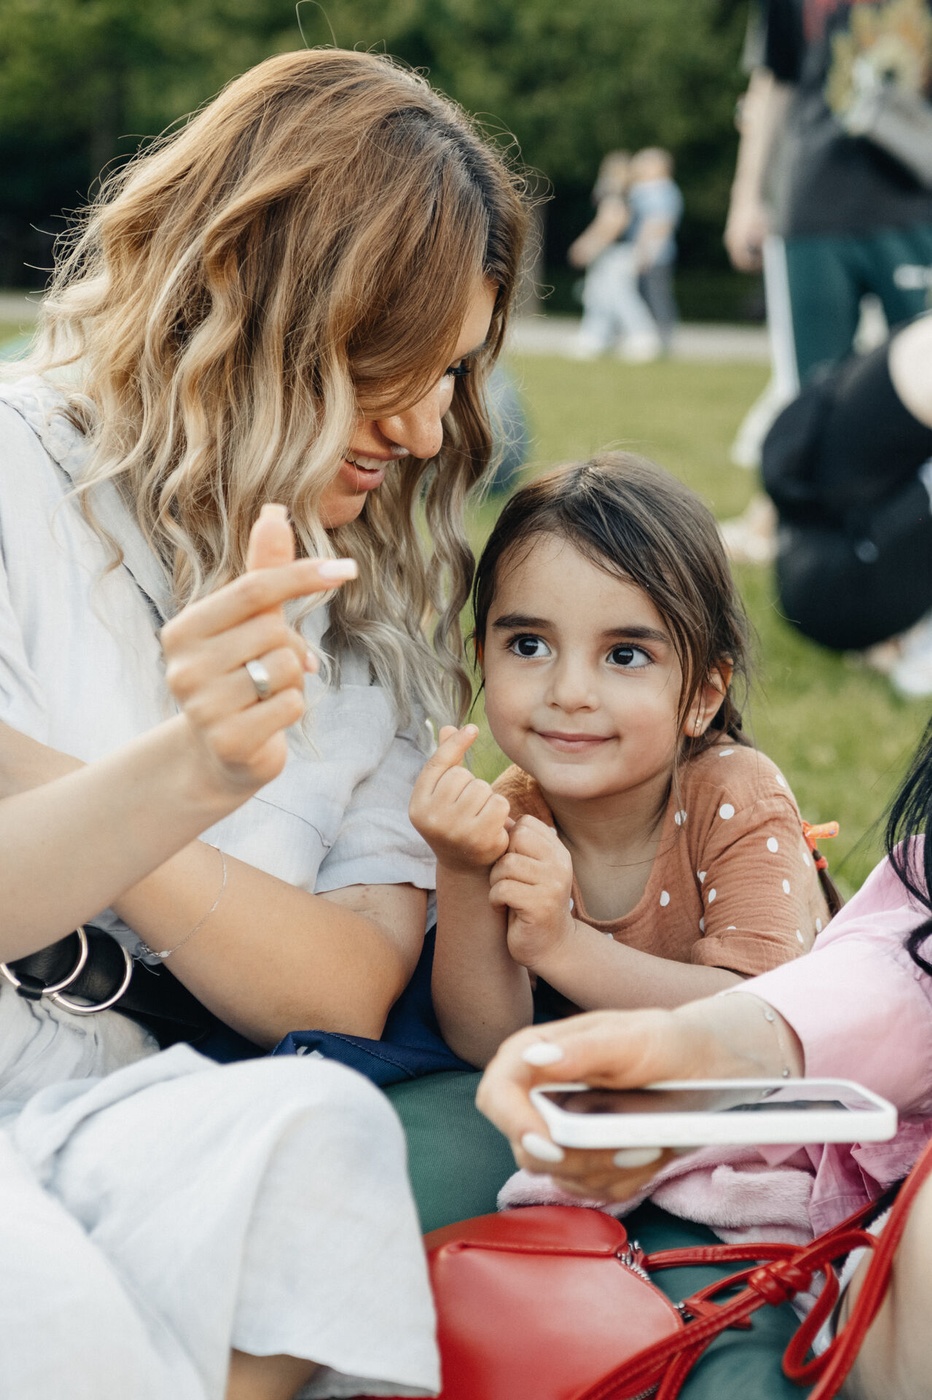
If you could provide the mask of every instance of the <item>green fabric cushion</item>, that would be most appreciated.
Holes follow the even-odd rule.
[[[505,1140],[475,1108],[474,1099],[479,1073],[444,1073],[407,1081],[385,1090],[401,1119],[407,1137],[411,1180],[424,1231],[495,1210],[498,1190],[514,1169],[513,1157]],[[800,1400],[807,1392],[788,1381],[779,1367],[782,1353],[799,1320],[787,1304],[779,1308],[764,1307],[757,1313],[751,1330],[726,1332],[714,1342],[682,1390],[682,1400]],[[647,1203],[625,1220],[627,1231],[647,1252],[717,1242],[706,1228],[674,1217]],[[656,1272],[653,1279],[675,1302],[735,1267],[730,1265],[717,1268],[704,1265]]]
[[[408,1144],[409,1171],[424,1233],[456,1221],[495,1211],[497,1192],[516,1168],[507,1140],[475,1109],[475,1094],[481,1073],[456,1071],[431,1075],[390,1086],[385,1090],[404,1126]]]

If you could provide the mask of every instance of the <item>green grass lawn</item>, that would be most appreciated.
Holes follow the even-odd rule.
[[[781,766],[794,788],[803,814],[811,821],[839,820],[841,835],[825,847],[833,873],[847,896],[857,889],[879,856],[883,840],[877,823],[899,781],[930,711],[929,701],[907,702],[895,696],[885,679],[863,667],[855,658],[827,652],[796,633],[780,618],[769,570],[747,566],[735,570],[757,635],[757,665],[748,712],[748,728],[756,743]],[[534,441],[527,477],[556,462],[584,457],[607,445],[645,454],[666,466],[704,497],[721,520],[742,510],[756,487],[755,474],[731,466],[727,450],[740,418],[766,382],[763,365],[668,362],[633,367],[608,360],[583,364],[555,358],[516,356],[510,362],[521,383]],[[504,762],[485,732],[477,742],[475,769],[490,778]],[[498,508],[492,499],[477,511],[474,537],[477,544],[485,537]]]
[[[825,850],[842,890],[849,896],[861,883],[881,852],[878,822],[899,781],[929,712],[930,703],[896,698],[884,678],[864,669],[856,659],[825,652],[793,631],[780,617],[768,569],[745,567],[736,571],[757,636],[758,662],[748,715],[748,728],[758,745],[779,763],[792,783],[804,815],[811,821],[839,820],[842,834]],[[557,462],[584,457],[605,446],[622,447],[651,457],[668,467],[704,497],[721,520],[741,511],[756,487],[755,475],[730,465],[727,447],[744,412],[762,388],[767,374],[762,365],[670,362],[635,367],[608,360],[583,364],[556,358],[512,356],[510,364],[522,387],[534,441],[527,477]],[[505,762],[485,731],[476,743],[475,770],[492,778]],[[495,516],[498,504],[493,498],[477,509],[473,523],[474,545],[480,546]],[[25,329],[23,323],[0,322],[0,345]]]
[[[0,358],[10,357],[14,354],[21,354],[27,342],[32,330],[32,322],[27,318],[12,320],[0,316]]]

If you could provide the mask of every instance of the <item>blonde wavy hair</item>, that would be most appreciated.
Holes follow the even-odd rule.
[[[172,583],[176,607],[217,587],[243,570],[249,528],[265,500],[288,505],[302,550],[310,555],[347,554],[359,560],[360,579],[333,596],[326,642],[337,674],[341,650],[359,646],[407,719],[418,705],[435,717],[464,714],[470,694],[458,616],[468,597],[473,561],[462,524],[466,494],[488,467],[492,442],[482,389],[502,342],[518,276],[529,207],[524,182],[457,106],[433,91],[422,78],[381,55],[322,49],[276,55],[229,84],[212,103],[108,177],[62,242],[30,366],[64,385],[69,413],[92,447],[82,489],[108,478],[115,483]],[[454,350],[469,304],[482,278],[498,287],[491,331],[469,377],[458,379],[440,454],[431,462],[408,459],[369,497],[358,520],[326,533],[320,524],[319,500],[338,469],[361,408],[368,417],[423,397]]]

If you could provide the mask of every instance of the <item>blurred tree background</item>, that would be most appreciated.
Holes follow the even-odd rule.
[[[747,0],[470,0],[254,0],[2,0],[0,7],[0,285],[41,286],[65,212],[81,202],[100,171],[212,96],[232,76],[270,54],[307,43],[383,49],[419,69],[509,143],[513,132],[525,160],[553,192],[544,214],[544,281],[553,285],[552,308],[573,310],[564,249],[590,216],[589,195],[599,160],[608,149],[658,144],[673,150],[687,211],[681,235],[681,297],[686,317],[730,319],[752,308],[754,285],[729,273],[720,242],[736,143],[733,108],[744,84],[739,62]]]

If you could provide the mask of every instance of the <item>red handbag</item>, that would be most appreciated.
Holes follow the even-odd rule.
[[[432,1232],[425,1238],[436,1305],[444,1400],[566,1400],[580,1396],[649,1344],[683,1333],[685,1322],[673,1303],[653,1284],[636,1260],[622,1222],[598,1210],[543,1205],[483,1216]]]
[[[710,1341],[726,1328],[741,1327],[760,1306],[780,1303],[824,1280],[817,1301],[787,1346],[783,1360],[784,1374],[802,1386],[814,1386],[808,1400],[826,1400],[836,1395],[882,1302],[896,1248],[917,1190],[932,1171],[931,1142],[897,1195],[891,1214],[879,1238],[861,1227],[875,1207],[867,1207],[804,1247],[785,1244],[724,1245],[667,1250],[647,1256],[629,1242],[623,1223],[597,1210],[572,1206],[527,1207],[476,1218],[432,1232],[425,1239],[437,1310],[443,1384],[440,1400],[641,1400],[673,1400]],[[874,1251],[862,1288],[846,1322],[824,1354],[809,1358],[812,1341],[837,1304],[839,1289],[833,1264],[861,1245]],[[740,1261],[748,1266],[701,1289],[675,1307],[649,1278],[657,1268]]]

